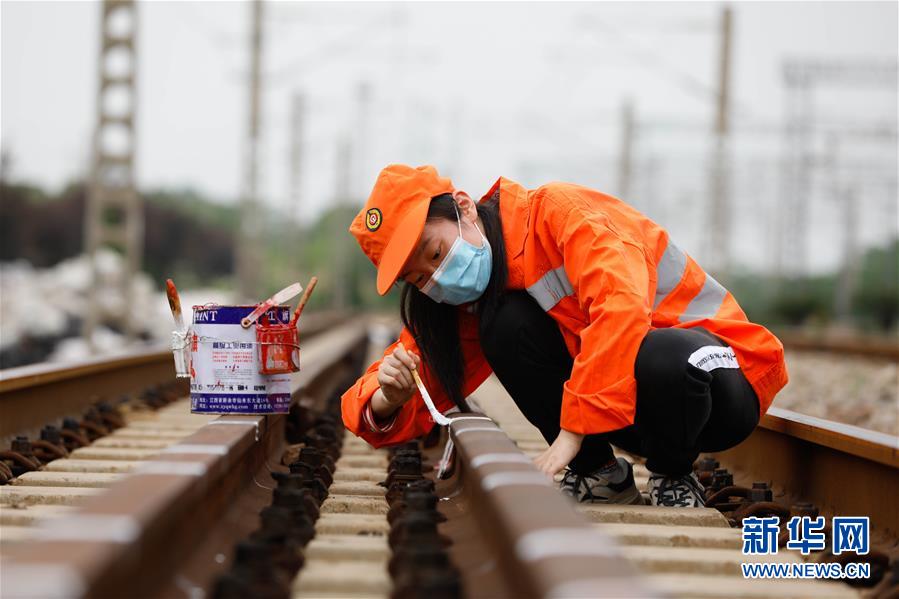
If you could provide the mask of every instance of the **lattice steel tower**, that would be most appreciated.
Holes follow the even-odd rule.
[[[93,158],[87,197],[87,212],[85,220],[85,239],[92,266],[92,281],[88,295],[88,309],[84,323],[83,333],[90,343],[97,326],[103,322],[116,326],[132,337],[135,329],[127,317],[132,299],[132,279],[140,269],[143,235],[143,216],[141,203],[135,187],[134,167],[135,157],[136,60],[135,43],[137,24],[137,10],[134,0],[103,0],[101,17],[101,44],[99,56],[99,85],[97,99],[97,118],[93,141]],[[120,277],[104,273],[97,261],[98,249],[111,246],[123,256],[123,267]]]
[[[896,89],[899,70],[896,59],[880,60],[867,59],[841,60],[789,60],[783,66],[783,77],[787,93],[786,125],[784,129],[786,158],[778,224],[775,270],[779,275],[798,276],[808,273],[809,264],[809,225],[812,209],[811,202],[816,181],[830,165],[823,159],[819,148],[822,134],[832,135],[821,121],[820,108],[816,105],[815,96],[824,87],[841,87],[857,90],[863,88]],[[881,138],[895,145],[895,126],[878,121],[876,115],[857,115],[859,120],[850,124],[849,132],[855,128],[860,136],[865,129],[872,138]],[[895,224],[895,214],[890,214],[890,221]]]

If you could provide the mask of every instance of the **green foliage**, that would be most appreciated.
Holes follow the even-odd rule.
[[[360,309],[388,309],[398,306],[398,292],[394,291],[383,297],[376,295],[376,268],[361,251],[355,239],[347,230],[359,208],[355,206],[340,206],[324,211],[314,223],[305,228],[286,231],[294,238],[287,238],[278,244],[280,255],[269,254],[274,261],[283,261],[296,266],[300,274],[280,278],[276,283],[281,286],[299,276],[304,286],[310,276],[316,275],[320,281],[310,301],[310,307],[326,308],[334,305],[338,285],[342,286],[348,307]],[[340,260],[345,260],[345,273],[341,280],[337,280]],[[290,248],[290,254],[285,254],[282,248]]]
[[[726,284],[751,320],[771,326],[826,326],[836,318],[834,302],[839,282],[839,273],[833,273],[821,276],[777,279],[754,274],[745,274],[730,278]],[[860,329],[894,330],[899,320],[899,240],[894,240],[885,247],[869,249],[860,259],[858,280],[852,297],[851,314],[852,324]]]
[[[83,185],[72,185],[57,196],[49,196],[38,188],[27,185],[11,185],[3,183],[0,187],[0,261],[26,260],[36,267],[48,267],[80,253],[83,246],[83,224],[85,201],[85,190]]]
[[[875,248],[866,253],[861,265],[858,284],[853,297],[853,311],[861,326],[878,328],[884,330],[894,329],[899,319],[899,240],[895,240],[885,248]]]
[[[831,276],[782,280],[774,297],[771,309],[775,317],[781,323],[796,326],[829,322],[833,316],[833,298],[835,286],[835,277]]]
[[[145,203],[176,212],[192,222],[200,223],[231,232],[237,231],[240,217],[238,206],[214,202],[190,189],[183,189],[179,190],[157,190],[142,194]]]

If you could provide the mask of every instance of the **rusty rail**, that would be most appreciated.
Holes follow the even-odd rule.
[[[778,332],[778,337],[787,349],[805,351],[817,351],[845,355],[855,355],[899,361],[899,341],[888,339],[884,337],[851,337],[839,338],[825,337],[792,331]]]
[[[259,503],[252,495],[269,480],[270,465],[284,445],[284,415],[254,416],[221,416],[143,465],[135,472],[85,503],[74,512],[42,527],[38,539],[12,548],[3,563],[3,596],[75,596],[80,597],[151,596],[160,594],[183,567],[192,571],[192,584],[199,588],[206,587],[215,571],[213,555],[205,555],[204,565],[196,565],[194,555],[211,535],[223,542],[238,538],[252,522],[226,531],[221,519],[238,504]],[[363,347],[367,332],[359,321],[347,323],[327,336],[321,335],[305,346],[303,370],[297,374],[293,385],[295,396],[323,388],[345,370],[344,358]]]
[[[749,480],[774,481],[776,489],[782,489],[790,500],[813,501],[827,511],[844,515],[869,516],[873,525],[894,536],[899,535],[899,513],[896,509],[895,498],[899,496],[899,437],[808,416],[778,408],[771,408],[751,436],[737,447],[714,455],[720,462]]]
[[[31,436],[44,425],[65,416],[79,414],[104,396],[118,396],[135,392],[173,379],[172,353],[158,348],[131,352],[112,358],[97,358],[70,365],[43,364],[16,368],[0,371],[0,441],[17,433]],[[187,382],[183,392],[187,394]]]

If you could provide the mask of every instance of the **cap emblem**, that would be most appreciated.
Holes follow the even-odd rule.
[[[366,225],[367,229],[371,232],[375,232],[381,226],[382,220],[382,212],[377,208],[370,208],[366,213]]]

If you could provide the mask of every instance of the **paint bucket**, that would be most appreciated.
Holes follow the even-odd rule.
[[[258,345],[260,374],[282,374],[300,371],[299,362],[299,333],[297,328],[288,324],[271,324],[265,316],[256,325],[256,337]]]
[[[287,413],[290,406],[290,373],[261,374],[256,324],[244,329],[240,321],[252,312],[256,306],[194,306],[191,345],[191,411],[195,413],[218,414],[258,414]],[[268,311],[264,316],[269,325],[287,325],[291,316],[289,306],[279,306]]]

